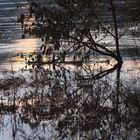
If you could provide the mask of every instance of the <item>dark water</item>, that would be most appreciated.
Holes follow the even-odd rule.
[[[22,29],[21,31],[21,26],[17,21],[17,16],[20,14],[16,11],[22,12],[25,8],[24,1],[22,0],[22,8],[17,10],[14,0],[0,0],[0,78],[0,136],[0,140],[125,140],[140,140],[140,134],[140,74],[139,41],[137,46],[131,36],[125,36],[120,40],[121,46],[121,52],[124,62],[121,68],[114,68],[115,62],[111,59],[110,64],[103,62],[103,58],[94,59],[92,63],[88,63],[81,65],[66,65],[62,64],[50,65],[44,65],[39,68],[26,65],[24,58],[21,57],[21,54],[29,55],[38,50],[41,44],[40,40],[35,38],[25,39],[21,39]],[[96,63],[97,59],[100,63]]]
[[[123,139],[138,140],[140,135],[139,136],[140,128],[139,124],[140,118],[140,96],[139,83],[140,85],[139,77],[133,76],[128,78],[125,74],[120,73],[120,69],[110,69],[110,71],[102,71],[96,74],[95,68],[85,69],[88,65],[78,66],[54,65],[49,65],[48,68],[35,68],[34,70],[26,71],[22,71],[22,73],[3,73],[5,80],[0,84],[1,90],[1,118],[0,127],[1,129],[0,138],[4,140],[9,139],[20,140],[24,139],[35,140],[46,139],[44,140],[54,139],[58,140],[65,139],[83,140],[104,139],[106,140],[111,139],[116,140]]]

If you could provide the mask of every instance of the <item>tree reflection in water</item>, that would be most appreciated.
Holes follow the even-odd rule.
[[[23,82],[22,79],[16,81],[12,89],[9,84],[9,89],[1,89],[1,93],[5,99],[8,99],[8,104],[4,103],[1,103],[1,120],[8,114],[11,121],[1,121],[1,129],[1,133],[7,129],[12,128],[12,136],[14,140],[20,139],[31,140],[35,139],[39,140],[52,139],[60,139],[91,140],[98,139],[105,140],[112,139],[110,140],[125,139],[139,139],[140,125],[139,127],[140,117],[140,102],[139,88],[132,89],[131,84],[130,86],[122,85],[120,77],[120,72],[121,66],[116,65],[112,68],[95,74],[91,67],[86,67],[82,65],[76,69],[72,70],[68,68],[61,64],[55,64],[46,70],[41,67],[31,71],[30,75],[28,75],[29,80]],[[114,81],[109,81],[109,75],[116,72],[117,73]],[[19,96],[19,91],[22,87],[22,91],[24,96]]]

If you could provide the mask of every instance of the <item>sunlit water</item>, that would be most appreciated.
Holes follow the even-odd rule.
[[[86,140],[94,138],[102,138],[101,129],[96,128],[92,130],[84,131],[80,130],[80,125],[78,129],[75,134],[71,135],[72,132],[69,128],[67,129],[58,130],[58,122],[61,121],[61,116],[57,118],[51,119],[40,118],[38,121],[39,116],[34,116],[32,112],[25,113],[21,106],[19,109],[14,113],[1,115],[0,134],[0,140],[20,140],[24,139],[31,140],[41,140],[39,139],[47,140],[51,139],[52,140],[59,140],[63,139],[68,140]],[[14,71],[20,74],[14,74],[16,76],[22,76],[26,74],[28,75],[29,81],[31,81],[31,75],[35,76],[33,73],[21,72],[22,69],[27,69],[25,70],[32,69],[31,65],[26,67],[25,59],[21,57],[21,54],[28,55],[35,51],[39,50],[41,43],[40,39],[18,39],[20,40],[15,40],[9,43],[1,43],[0,47],[1,51],[0,54],[1,59],[0,68],[1,72],[8,71]],[[140,82],[132,82],[136,80],[138,81],[140,77],[140,59],[136,59],[135,57],[123,57],[124,62],[121,71],[121,76],[120,76],[122,84],[128,84],[128,86],[132,85],[138,89]],[[124,135],[126,139],[134,140],[139,140],[139,129],[133,129],[130,132],[126,129],[121,126],[121,132],[115,131],[114,135],[112,130],[110,133],[110,137],[116,137],[116,140],[121,139]],[[115,64],[113,60],[111,64],[103,63],[101,58],[101,63],[95,66],[92,62],[88,64],[83,64],[83,68],[84,67],[90,66],[92,72],[101,68],[101,67],[105,69],[110,69]],[[29,88],[29,90],[23,86],[19,91],[17,95],[22,98],[27,94],[31,92],[36,92],[34,88]],[[112,88],[115,84],[116,78],[116,71],[107,76],[107,81],[111,81],[109,82],[112,83]],[[77,89],[77,81],[73,81],[66,83],[68,84],[67,91],[72,91],[73,89]],[[80,67],[73,65],[64,65],[64,67],[72,72],[78,70],[81,74]],[[107,99],[105,105],[105,106],[112,107],[111,99]],[[53,70],[53,67],[49,65],[43,65],[44,69]],[[61,79],[62,85],[65,85],[63,79]],[[46,86],[45,93],[49,92]],[[84,81],[82,85],[86,84]],[[83,76],[85,71],[83,71]],[[3,92],[0,94],[3,95]],[[123,103],[122,106],[123,109]]]
[[[80,126],[76,126],[78,132],[70,136],[71,131],[68,128],[66,131],[70,134],[65,134],[63,137],[57,129],[58,123],[64,117],[62,116],[59,117],[60,120],[56,119],[46,119],[42,117],[40,121],[39,118],[41,116],[34,116],[32,110],[29,112],[24,112],[23,108],[20,105],[19,108],[16,112],[12,113],[5,113],[1,112],[0,117],[0,140],[20,140],[24,139],[31,140],[60,140],[64,139],[73,140],[85,140],[97,138],[97,139],[101,139],[101,128],[97,128],[89,131],[84,131],[80,130]],[[26,39],[21,39],[22,30],[20,24],[16,23],[18,13],[17,12],[16,5],[10,0],[0,0],[0,74],[0,79],[9,77],[14,73],[8,74],[7,73],[14,71],[19,74],[14,74],[16,76],[22,76],[22,70],[25,69],[27,70],[33,68],[30,66],[26,66],[25,60],[21,55],[27,56],[31,54],[35,51],[39,50],[40,46],[42,42],[38,39],[34,38]],[[135,47],[133,39],[130,38],[130,36],[125,36],[127,37],[122,38],[121,43],[124,44],[122,51],[123,59],[124,62],[121,69],[121,76],[122,84],[129,84],[130,86],[131,81],[140,80],[140,60],[139,56],[133,55],[126,52],[123,50],[129,49],[125,46]],[[114,137],[115,140],[121,139],[123,136],[128,139],[133,140],[138,140],[139,129],[134,129],[130,130],[130,132],[123,128],[123,122],[119,128],[116,132],[115,130],[110,132],[111,137]],[[94,63],[87,64],[83,64],[83,67],[90,67],[92,71],[100,69],[107,69],[112,68],[115,62],[111,60],[112,64],[102,63],[98,63],[98,65],[94,65]],[[22,97],[29,92],[37,92],[34,87],[28,89],[24,86],[16,93],[18,93],[17,97],[20,96]],[[71,71],[74,76],[74,71],[81,72],[84,76],[85,71],[80,71],[80,67],[73,65],[64,65],[65,68]],[[68,83],[67,91],[71,91],[77,88],[77,81],[73,81],[70,76]],[[113,72],[107,77],[113,87],[116,79],[116,72]],[[30,80],[33,80],[32,73],[24,71],[24,75],[27,74],[25,77]],[[53,66],[45,65],[43,69],[53,70]],[[2,102],[3,97],[6,93],[0,90],[1,96],[0,95]],[[62,85],[66,85],[64,79],[60,79]],[[111,100],[109,99],[106,106],[111,106]],[[133,86],[139,87],[139,82],[135,82],[137,83]],[[54,79],[52,79],[50,84],[54,85],[53,82]],[[44,92],[49,92],[47,87]],[[106,126],[106,129],[109,129],[111,126]],[[54,74],[47,74],[51,77]],[[3,74],[7,71],[6,76]],[[122,102],[122,109],[124,104]],[[26,3],[24,0],[22,3]],[[104,118],[106,122],[107,118]],[[110,130],[106,131],[109,133]],[[65,131],[65,129],[60,130]],[[93,61],[97,61],[96,59]],[[103,85],[99,86],[102,87]]]
[[[25,67],[26,64],[24,58],[20,56],[22,56],[22,54],[27,55],[34,52],[34,51],[38,50],[41,44],[41,42],[37,39],[21,39],[23,40],[19,39],[21,40],[15,40],[9,43],[1,43],[0,45],[1,53],[0,51],[1,63],[1,67],[0,69],[7,70],[12,70],[16,71]]]

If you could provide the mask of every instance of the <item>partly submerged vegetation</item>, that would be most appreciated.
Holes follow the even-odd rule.
[[[20,116],[15,116],[22,123],[30,126],[31,131],[41,127],[41,133],[34,132],[36,136],[34,137],[38,139],[43,135],[42,131],[46,128],[47,130],[50,126],[54,128],[51,135],[51,138],[60,139],[69,138],[89,140],[90,139],[109,139],[130,138],[139,139],[139,135],[140,128],[139,124],[140,102],[140,97],[139,80],[137,79],[127,83],[121,83],[121,82],[118,76],[119,70],[117,72],[117,77],[114,77],[114,82],[110,81],[109,74],[117,69],[113,68],[98,73],[89,67],[85,66],[79,66],[75,69],[69,69],[62,65],[55,65],[55,69],[51,64],[49,69],[40,69],[36,68],[29,73],[26,73],[27,77],[26,78],[22,76],[14,77],[11,80],[8,78],[3,79],[3,83],[7,83],[8,86],[5,88],[1,88],[1,111],[0,109],[1,114],[9,113],[11,112],[15,114],[20,113]],[[23,134],[27,133],[21,125],[16,122],[12,124],[17,126],[13,129],[15,139],[23,137],[26,139],[29,139]],[[1,122],[1,127],[6,124]]]
[[[2,128],[1,132],[8,131],[9,127],[13,129],[11,133],[13,139],[26,139],[37,140],[54,139],[58,140],[64,139],[85,140],[104,139],[102,140],[133,139],[140,139],[140,127],[139,123],[140,119],[140,90],[139,86],[140,84],[139,73],[140,69],[138,68],[138,74],[128,81],[125,79],[121,79],[122,53],[125,49],[120,48],[120,38],[125,34],[124,23],[126,24],[126,19],[124,22],[120,22],[120,13],[125,14],[125,12],[117,10],[119,9],[126,8],[124,4],[110,0],[107,3],[96,0],[92,1],[75,1],[71,1],[58,0],[50,3],[46,1],[28,0],[28,12],[21,14],[18,20],[21,23],[23,31],[22,38],[27,38],[32,36],[40,38],[42,41],[42,45],[40,46],[38,51],[28,54],[21,53],[21,58],[25,60],[26,69],[22,69],[21,72],[3,72],[0,81],[0,111],[1,117],[0,128]],[[139,47],[130,50],[129,53],[139,59]],[[139,36],[136,36],[137,32],[135,27],[130,30],[134,36],[134,40],[139,40]],[[11,121],[7,121],[9,117]]]
[[[41,38],[44,43],[40,48],[43,54],[49,54],[54,51],[59,51],[59,49],[61,53],[58,57],[57,53],[53,55],[53,61],[57,61],[61,59],[65,62],[65,58],[69,56],[69,54],[74,54],[77,52],[86,54],[87,59],[91,57],[88,53],[94,54],[96,52],[102,55],[109,56],[115,59],[120,63],[123,63],[120,55],[119,44],[119,39],[116,10],[114,2],[112,0],[106,4],[108,5],[103,5],[103,3],[98,1],[88,1],[90,2],[82,1],[56,1],[52,4],[48,5],[48,3],[36,1],[29,1],[29,13],[21,14],[19,20],[21,23],[25,33],[22,37],[25,38],[25,34],[35,35],[40,38]],[[105,8],[109,5],[109,10],[106,9],[109,17],[106,18],[101,9]],[[111,49],[107,46],[112,43],[113,49]],[[109,43],[106,41],[110,39]]]

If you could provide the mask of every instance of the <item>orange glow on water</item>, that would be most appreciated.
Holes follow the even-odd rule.
[[[26,63],[25,65],[25,61],[24,58],[21,57],[22,54],[26,55],[27,54],[32,53],[38,49],[39,49],[39,48],[41,44],[41,42],[37,39],[24,39],[20,40],[15,40],[13,43],[9,44],[5,44],[7,45],[3,47],[5,47],[4,50],[7,53],[12,55],[12,57],[9,57],[5,58],[5,62],[2,67],[3,69],[12,70],[18,70],[24,67],[25,67]]]

